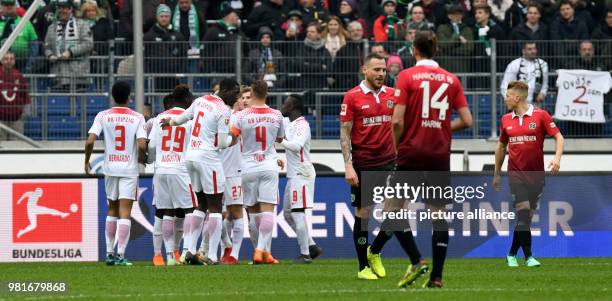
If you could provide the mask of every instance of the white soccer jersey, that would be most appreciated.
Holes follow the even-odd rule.
[[[185,163],[185,156],[189,142],[192,125],[192,120],[180,126],[169,126],[161,128],[159,124],[160,119],[181,115],[186,110],[176,107],[160,113],[154,120],[149,139],[149,158],[155,158],[155,174],[187,174],[187,169]]]
[[[241,151],[242,143],[241,138],[238,138],[238,143],[221,151],[222,162],[226,178],[232,177],[236,177],[241,175],[242,165],[242,158]],[[238,112],[233,112],[230,121],[230,126],[236,124]]]
[[[250,107],[238,112],[235,128],[239,130],[242,138],[243,173],[249,173],[261,171],[278,171],[277,160],[277,155],[275,147],[275,139],[284,137],[283,117],[279,111],[266,106],[267,107]]]
[[[147,135],[148,136],[149,136],[154,125],[157,124],[158,120],[155,118],[151,118],[145,122],[144,127],[145,131]]]
[[[310,159],[310,151],[311,137],[310,126],[307,120],[303,117],[300,117],[291,122],[290,122],[288,118],[283,118],[286,125],[285,138],[282,143],[286,150],[287,166],[287,177],[290,178],[301,176],[309,178],[314,178],[314,169]]]
[[[105,159],[103,167],[104,174],[107,176],[128,177],[138,176],[137,139],[143,138],[147,138],[144,127],[145,121],[143,115],[132,110],[126,107],[113,107],[97,114],[91,128],[88,133],[99,136],[103,131],[105,146]]]
[[[190,142],[188,146],[187,156],[187,160],[198,161],[203,161],[207,158],[210,158],[211,153],[218,153],[218,133],[229,133],[229,121],[231,114],[230,108],[224,103],[222,99],[215,95],[206,95],[195,100],[191,106],[182,114],[189,119],[193,119]]]

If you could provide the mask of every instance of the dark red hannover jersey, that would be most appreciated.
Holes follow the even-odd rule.
[[[450,166],[451,128],[452,109],[457,110],[468,105],[460,82],[456,76],[442,68],[433,60],[420,60],[415,66],[401,72],[398,77],[396,89],[398,104],[406,105],[404,121],[405,130],[399,145],[397,162],[399,166],[427,170],[448,170]]]
[[[521,117],[517,116],[514,112],[503,115],[501,120],[500,137],[500,142],[508,145],[508,152],[509,156],[508,165],[508,171],[544,171],[543,146],[546,135],[551,136],[556,135],[559,131],[548,112],[534,107],[530,105],[529,110]]]
[[[353,163],[358,167],[370,167],[383,165],[391,163],[395,160],[395,153],[391,131],[391,119],[393,112],[393,107],[396,100],[394,96],[394,89],[389,87],[383,86],[377,93],[371,90],[363,83],[350,90],[346,93],[341,107],[340,118],[342,122],[352,121],[353,125],[351,134],[352,152]]]

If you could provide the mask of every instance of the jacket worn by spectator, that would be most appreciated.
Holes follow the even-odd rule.
[[[253,49],[249,52],[249,68],[250,72],[249,77],[252,82],[256,80],[263,80],[267,82],[270,89],[275,89],[284,88],[286,80],[286,74],[287,70],[286,65],[286,60],[278,49],[271,47],[265,47],[261,45],[257,48]]]
[[[317,21],[320,23],[326,22],[329,16],[329,14],[325,9],[319,8],[315,6],[310,8],[304,8],[303,6],[299,6],[298,10],[302,13],[304,24],[307,25],[311,22],[313,21]]]
[[[400,38],[402,26],[401,21],[397,15],[391,16],[381,16],[376,19],[373,26],[373,30],[374,40],[377,42],[381,42],[394,41]],[[389,37],[390,29],[389,25],[393,24],[393,31],[390,33],[394,36]]]
[[[190,41],[190,48],[200,49],[201,42],[206,33],[207,25],[206,18],[204,14],[204,10],[199,2],[193,2],[193,3],[188,11],[183,12],[177,4],[173,11],[172,23],[173,29],[180,32],[186,41]]]
[[[235,43],[242,35],[237,27],[226,24],[222,19],[208,29],[203,41],[214,42],[205,44],[204,51],[204,68],[206,72],[229,73],[233,73],[235,69],[236,47]]]
[[[157,24],[144,35],[145,46],[145,72],[150,73],[176,73],[183,72],[184,60],[187,52],[184,38],[181,33],[170,28],[164,29]],[[172,90],[177,83],[176,78],[164,78],[156,77],[156,88],[163,90]]]
[[[430,4],[428,5],[425,4],[425,1],[424,0],[413,2],[414,5],[422,5],[427,20],[432,23],[437,27],[442,24],[449,22],[448,18],[444,4],[439,2],[435,0],[432,0]]]
[[[535,41],[548,40],[549,36],[548,31],[548,27],[545,23],[541,22],[538,24],[537,28],[533,28],[533,29],[528,26],[526,22],[524,22],[519,25],[513,28],[510,35],[510,40],[530,40]]]
[[[551,40],[585,40],[589,38],[589,32],[586,24],[582,21],[576,18],[569,22],[559,17],[552,22],[550,29],[550,36]]]
[[[125,39],[127,41],[133,41],[133,11],[132,9],[134,0],[123,0],[123,4],[120,11],[119,16],[119,27],[117,31],[118,36]],[[146,33],[156,24],[156,9],[159,5],[161,1],[159,0],[148,0],[142,1],[143,17],[143,32]]]
[[[20,68],[31,67],[35,58],[38,55],[39,45],[35,43],[38,41],[38,36],[34,27],[31,22],[27,22],[24,29],[22,31],[17,37],[10,49],[16,56]],[[0,17],[0,46],[7,39],[21,20],[21,17],[18,16],[13,18]],[[20,61],[24,62],[23,65]]]
[[[295,72],[300,73],[300,78],[294,82],[297,88],[312,89],[324,89],[328,86],[327,79],[331,66],[331,56],[324,44],[323,39],[315,42],[305,39],[302,46],[297,50],[298,54],[294,61],[294,66]]]
[[[24,129],[23,116],[25,106],[30,104],[30,97],[28,93],[27,81],[16,68],[12,68],[8,69],[0,66],[0,120],[15,131],[22,133]],[[0,140],[5,140],[8,136],[6,132],[0,130]]]
[[[451,72],[469,72],[470,64],[468,57],[470,57],[474,50],[474,33],[470,27],[463,23],[457,24],[447,23],[439,26],[437,32],[438,40],[440,41],[439,45],[441,52],[439,55],[441,59],[440,65],[447,70]],[[467,40],[466,44],[461,42],[460,36]]]
[[[337,52],[335,60],[332,67],[334,76],[336,81],[334,88],[345,90],[355,86],[360,80],[360,72],[364,57],[363,42],[358,42],[350,41]]]
[[[282,6],[273,3],[268,0],[263,0],[261,5],[257,6],[252,10],[247,19],[247,22],[244,27],[244,31],[247,36],[252,39],[256,38],[261,27],[267,26],[274,31],[274,40],[283,40],[284,34],[280,29],[280,25],[284,22],[285,16]]]
[[[511,7],[506,11],[504,19],[505,27],[511,30],[511,31],[518,26],[526,21],[526,17],[528,8],[527,5],[522,3],[521,0],[515,0]]]
[[[54,56],[58,58],[57,62],[51,64],[51,73],[58,74],[55,85],[66,86],[70,85],[71,77],[75,76],[75,84],[78,86],[87,86],[90,82],[90,78],[81,75],[90,73],[90,61],[89,57],[93,49],[93,35],[87,22],[79,18],[72,16],[66,23],[56,20],[49,27],[46,34],[44,46],[44,53],[47,58]],[[60,58],[65,51],[70,52],[70,58],[67,60]]]
[[[540,58],[536,58],[531,60],[522,57],[514,60],[506,67],[500,88],[500,92],[502,96],[506,95],[508,85],[511,81],[518,80],[525,82],[528,86],[528,91],[527,102],[531,103],[536,96],[540,93],[546,95],[548,90],[548,74],[549,70],[548,63]]]

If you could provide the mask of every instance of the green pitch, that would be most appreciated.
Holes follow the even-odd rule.
[[[154,267],[148,262],[135,262],[133,267],[108,267],[101,263],[34,263],[0,264],[0,300],[13,300],[24,298],[35,300],[52,300],[56,299],[93,300],[105,299],[126,300],[222,300],[226,301],[243,300],[359,300],[515,300],[612,300],[612,258],[554,259],[541,258],[542,267],[529,269],[523,266],[516,269],[506,268],[504,259],[447,259],[444,282],[445,288],[439,290],[413,288],[405,290],[396,289],[396,283],[406,267],[405,260],[383,258],[388,277],[377,281],[357,281],[356,276],[356,260],[339,260],[321,259],[310,265],[295,265],[285,262],[275,266],[252,266],[245,264],[237,266],[192,266]],[[17,295],[8,293],[6,287],[7,281],[37,281],[65,281],[69,287],[68,293],[54,295],[44,294]]]

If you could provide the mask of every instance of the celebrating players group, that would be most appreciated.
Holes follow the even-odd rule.
[[[256,81],[249,87],[241,87],[233,79],[223,79],[215,94],[193,99],[188,87],[180,84],[164,101],[165,111],[145,123],[143,116],[127,107],[130,93],[130,85],[120,81],[113,86],[112,94],[117,106],[99,113],[91,127],[85,149],[85,173],[90,173],[89,161],[96,138],[104,133],[105,152],[104,171],[108,209],[106,228],[107,265],[132,265],[124,256],[129,237],[131,205],[137,199],[138,163],[155,163],[154,190],[155,221],[154,226],[154,265],[165,265],[160,246],[165,243],[167,265],[184,264],[200,265],[237,264],[246,223],[254,249],[252,264],[278,264],[270,252],[279,196],[278,185],[280,171],[285,163],[277,158],[275,143],[281,143],[286,152],[288,181],[283,197],[284,217],[296,233],[300,252],[294,262],[309,263],[323,252],[309,234],[309,214],[313,205],[315,170],[310,159],[310,126],[303,116],[304,105],[300,96],[290,95],[279,111],[266,106],[267,86],[266,81]],[[353,237],[359,265],[357,279],[376,280],[387,276],[381,258],[381,251],[388,240],[395,236],[410,259],[410,264],[397,285],[405,288],[430,271],[429,265],[421,256],[407,221],[384,220],[372,245],[368,243],[368,221],[372,211],[373,200],[361,197],[362,172],[373,171],[449,172],[450,168],[451,133],[471,127],[472,118],[459,78],[438,66],[433,59],[437,48],[436,37],[431,31],[418,32],[412,45],[416,65],[401,72],[395,88],[384,86],[386,71],[385,58],[375,53],[366,56],[362,69],[364,80],[345,94],[340,113],[340,141],[345,164],[345,179],[351,186],[352,205],[356,208]],[[558,171],[563,150],[563,138],[548,113],[527,103],[527,85],[519,81],[510,83],[506,97],[509,113],[502,118],[501,137],[497,147],[494,187],[499,190],[501,166],[509,148],[509,182],[518,216],[511,249],[507,257],[508,267],[518,267],[517,252],[522,247],[528,266],[540,266],[531,253],[530,223],[544,185],[544,177],[524,177],[524,172],[543,171],[543,139],[548,135],[556,139],[556,154],[549,167],[554,174]],[[422,287],[442,288],[442,273],[449,242],[448,223],[443,219],[432,219],[432,272]],[[452,200],[424,200],[429,211],[441,213]],[[404,204],[386,199],[385,211],[399,211]],[[452,110],[457,112],[458,119],[451,121]],[[424,173],[422,181],[434,181]],[[199,250],[197,244],[201,234],[203,239]],[[182,254],[178,249],[183,238]],[[246,209],[248,222],[242,217]]]

